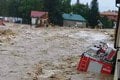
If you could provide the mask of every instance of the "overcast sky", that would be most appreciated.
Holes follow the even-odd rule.
[[[117,10],[117,8],[115,6],[115,0],[98,0],[99,4],[99,9],[102,13],[102,11],[113,10]],[[85,4],[87,3],[91,4],[89,3],[93,0],[80,0],[80,2]],[[76,0],[72,0],[72,3],[76,3]]]

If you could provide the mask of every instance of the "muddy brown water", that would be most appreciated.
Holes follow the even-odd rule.
[[[113,75],[109,75],[101,74],[86,72],[79,72],[76,70],[80,57],[81,53],[83,53],[87,48],[89,46],[102,40],[108,42],[112,47],[113,43],[109,35],[100,30],[83,29],[77,28],[67,28],[61,27],[63,28],[58,27],[52,28],[40,28],[34,29],[36,28],[30,28],[30,26],[26,25],[8,24],[7,27],[13,31],[16,35],[12,36],[9,41],[1,42],[0,43],[0,80],[113,80]],[[6,39],[8,38],[3,38]]]

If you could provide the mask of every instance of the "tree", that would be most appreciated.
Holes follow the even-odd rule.
[[[89,10],[90,10],[88,4],[84,5],[85,4],[75,4],[73,5],[72,6],[72,11],[74,14],[78,14],[82,16],[87,20],[88,20]]]
[[[71,0],[62,0],[62,12],[65,13],[70,13],[71,11]]]
[[[88,21],[90,26],[93,28],[97,25],[98,25],[99,15],[99,11],[98,4],[97,0],[92,0],[90,7],[89,16]]]
[[[23,17],[23,23],[25,23],[30,24],[31,18],[30,19],[30,14],[32,10],[42,10],[43,7],[42,4],[43,1],[41,0],[20,0],[19,12],[20,14],[19,15],[22,19]]]
[[[20,0],[8,0],[8,16],[14,17],[18,17],[19,16],[18,7],[19,9],[19,4]]]
[[[7,10],[8,10],[7,0],[0,0],[0,15],[3,16],[7,16],[8,14]]]
[[[23,23],[30,23],[31,19],[30,21],[30,14],[32,10],[43,10],[43,0],[0,0],[0,16],[6,16],[15,17],[19,17],[23,18]]]
[[[112,20],[110,20],[106,17],[101,17],[100,20],[102,23],[104,28],[113,28],[114,24]]]
[[[62,13],[62,4],[61,0],[51,0],[53,1],[49,0],[44,0],[44,11],[47,11],[49,16],[49,22],[56,25],[62,25],[63,24]]]

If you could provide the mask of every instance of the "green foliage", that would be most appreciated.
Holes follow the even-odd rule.
[[[98,25],[99,15],[99,11],[98,4],[97,0],[92,0],[90,7],[89,16],[88,21],[90,26],[93,28],[97,25]]]
[[[23,18],[23,23],[30,23],[30,14],[31,10],[42,10],[43,6],[43,2],[42,4],[43,0],[0,0],[0,16],[8,16],[15,17],[19,17]]]
[[[29,18],[30,14],[30,13],[32,9],[33,8],[29,6],[32,6],[32,1],[28,0],[21,0],[20,2],[19,11],[20,15],[19,16],[23,18],[23,22],[26,23],[30,23],[30,16]]]
[[[99,12],[97,0],[93,0],[91,3],[90,9],[87,3],[86,5],[83,4],[77,4],[71,5],[71,0],[0,0],[0,16],[6,16],[19,17],[23,18],[23,23],[27,23],[29,24],[31,20],[30,15],[31,11],[34,10],[43,11],[47,11],[49,14],[49,22],[54,24],[57,25],[62,25],[63,23],[62,14],[65,13],[71,13],[78,14],[82,16],[87,20],[88,20],[90,26],[94,26],[93,27],[97,25],[98,24],[97,22],[99,18]]]
[[[18,13],[19,1],[20,0],[9,0],[8,3],[8,16],[14,17],[18,17],[19,14]],[[6,9],[6,11],[7,11],[7,10]]]
[[[0,14],[1,16],[5,16],[8,15],[8,11],[7,13],[8,7],[7,0],[0,0]]]
[[[89,10],[90,10],[88,4],[84,5],[85,4],[74,4],[76,5],[72,5],[72,11],[74,14],[78,14],[82,16],[87,20],[88,20]]]
[[[63,21],[62,16],[62,10],[61,12],[62,9],[62,5],[61,7],[62,3],[61,0],[51,0],[53,1],[49,0],[44,0],[44,10],[48,12],[49,16],[49,22],[56,25],[62,25]]]
[[[65,13],[71,13],[71,0],[61,0],[62,2],[62,12]]]
[[[101,17],[100,20],[102,23],[103,24],[103,28],[113,28],[114,24],[113,25],[113,21],[109,20],[107,17]]]
[[[30,14],[32,10],[42,10],[42,6],[41,2],[43,1],[39,0],[20,0],[19,4],[20,2],[18,9],[20,14],[19,15],[22,19],[23,17],[23,22],[26,23],[28,23],[29,24],[31,20],[30,19]]]

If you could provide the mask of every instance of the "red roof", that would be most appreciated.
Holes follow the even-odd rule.
[[[110,20],[117,21],[118,13],[117,11],[108,11],[100,13],[101,16],[105,16]]]
[[[49,12],[37,11],[31,11],[31,17],[41,17],[47,13]]]
[[[117,12],[107,11],[105,12],[100,13],[101,15],[112,16],[117,16],[119,14]]]

